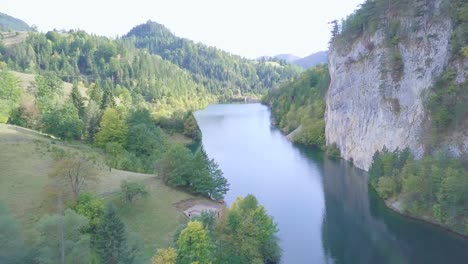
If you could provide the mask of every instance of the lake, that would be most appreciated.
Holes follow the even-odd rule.
[[[228,205],[238,197],[253,193],[279,226],[280,245],[283,250],[282,264],[318,263],[468,263],[468,241],[434,226],[400,216],[386,208],[374,191],[368,188],[366,172],[355,168],[348,162],[338,159],[328,158],[320,151],[296,146],[287,140],[278,129],[272,126],[270,112],[266,106],[259,104],[222,104],[210,106],[203,110],[196,112],[195,116],[203,134],[203,145],[208,155],[216,160],[231,185],[225,199]]]

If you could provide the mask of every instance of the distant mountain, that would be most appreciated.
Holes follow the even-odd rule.
[[[250,93],[259,94],[284,82],[297,76],[303,70],[298,67],[276,58],[263,58],[256,60],[247,59],[194,41],[176,36],[168,29],[164,26],[152,21],[148,21],[147,23],[136,26],[123,38],[132,41],[136,47],[147,49],[150,53],[160,55],[163,59],[168,60],[191,73],[195,82],[207,87],[210,92],[217,95],[222,98],[227,98],[241,94],[246,94]]]
[[[274,58],[286,61],[288,63],[296,65],[305,69],[307,69],[317,65],[320,64],[326,63],[328,58],[327,53],[327,51],[320,51],[303,58],[290,54],[280,54],[273,57],[266,56],[258,58],[261,59],[269,59]]]
[[[326,63],[328,59],[328,55],[327,51],[322,51],[320,52],[314,53],[308,56],[294,61],[293,64],[297,65],[306,69],[307,69],[319,64]]]
[[[0,12],[0,31],[31,31],[32,29],[28,24],[21,20]]]
[[[291,63],[299,59],[301,59],[300,57],[290,54],[280,54],[273,57],[284,60],[289,63]]]

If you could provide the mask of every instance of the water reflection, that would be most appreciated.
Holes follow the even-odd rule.
[[[467,241],[433,226],[417,221],[413,221],[388,210],[372,189],[368,191],[368,185],[366,179],[367,175],[362,171],[355,168],[347,162],[328,158],[314,160],[323,163],[324,178],[323,183],[325,194],[325,215],[322,227],[322,238],[325,253],[327,257],[327,263],[448,263],[465,263],[468,259],[468,245]]]
[[[407,219],[389,211],[368,187],[365,172],[355,168],[343,160],[326,158],[321,151],[301,148],[293,145],[275,128],[270,126],[270,112],[265,106],[255,104],[251,105],[214,105],[196,113],[196,119],[203,133],[203,145],[208,154],[217,161],[232,186],[225,199],[229,204],[239,195],[254,194],[276,221],[280,229],[281,246],[284,251],[282,262],[288,264],[315,263],[400,263],[404,264],[409,263],[468,263],[468,241],[429,225]]]

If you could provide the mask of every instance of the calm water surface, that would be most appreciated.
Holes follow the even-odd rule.
[[[280,230],[279,237],[283,252],[282,263],[290,264],[313,263],[458,263],[468,263],[468,241],[432,226],[404,218],[391,212],[384,207],[373,191],[368,190],[365,172],[354,168],[345,161],[326,158],[321,151],[307,150],[294,146],[275,128],[270,125],[270,113],[267,107],[259,104],[226,104],[210,106],[196,113],[196,118],[203,133],[203,145],[208,155],[217,161],[230,183],[230,190],[226,196],[226,201],[229,205],[238,196],[253,194],[274,218]]]

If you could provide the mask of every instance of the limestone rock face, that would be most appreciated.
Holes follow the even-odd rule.
[[[326,136],[327,144],[336,143],[340,149],[342,157],[348,160],[352,160],[357,167],[366,170],[370,167],[373,154],[385,146],[390,150],[409,147],[416,157],[421,156],[425,149],[423,136],[428,117],[423,105],[424,94],[436,81],[441,76],[451,57],[450,44],[452,25],[450,17],[440,14],[440,0],[432,0],[432,10],[420,18],[400,18],[400,29],[407,33],[397,45],[389,45],[384,29],[379,29],[375,33],[365,35],[352,43],[344,45],[336,43],[331,45],[329,55],[329,66],[331,81],[326,100]],[[403,65],[401,70],[394,70],[392,59],[395,54],[399,54]],[[466,67],[458,67],[457,81],[461,82],[466,79]],[[460,142],[468,142],[466,134]],[[460,146],[466,150],[467,146]]]

